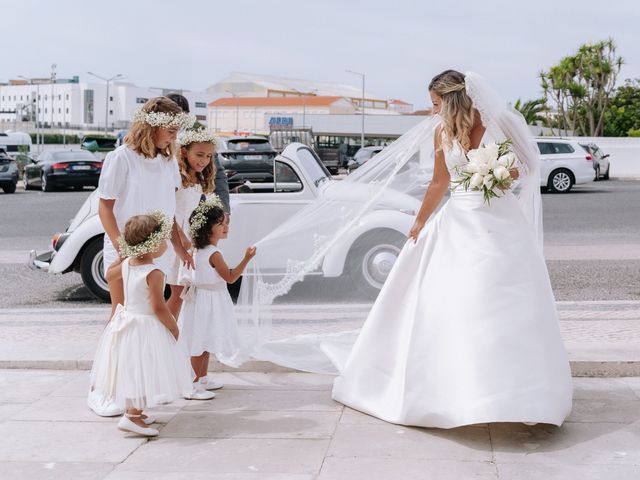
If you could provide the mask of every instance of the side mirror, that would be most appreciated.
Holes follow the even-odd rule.
[[[37,162],[37,160],[33,158],[30,158],[30,162],[34,164],[38,163]]]
[[[610,157],[610,154],[605,154],[600,158],[605,159]]]

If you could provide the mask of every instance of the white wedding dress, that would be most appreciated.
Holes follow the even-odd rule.
[[[407,242],[386,281],[333,388],[333,398],[350,407],[393,423],[427,427],[451,428],[464,425],[492,422],[535,422],[561,425],[572,408],[572,384],[568,358],[561,339],[555,302],[544,260],[533,229],[514,195],[509,193],[486,204],[481,193],[465,191],[459,186],[443,208],[430,219],[416,242]],[[466,161],[461,147],[444,151],[448,170],[455,181],[455,166]]]

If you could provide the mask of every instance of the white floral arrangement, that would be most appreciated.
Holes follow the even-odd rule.
[[[179,133],[177,140],[178,145],[185,147],[193,143],[212,143],[216,146],[216,140],[215,136],[207,131],[203,128],[199,129],[191,129],[185,130]]]
[[[220,199],[215,193],[207,197],[207,200],[200,202],[192,214],[189,221],[189,235],[192,239],[196,237],[200,229],[206,224],[207,220],[206,214],[216,206],[224,211],[223,205]]]
[[[490,143],[469,151],[467,155],[468,162],[454,169],[461,178],[452,182],[460,185],[467,190],[483,192],[485,202],[489,204],[492,198],[502,197],[513,186],[514,180],[511,175],[511,170],[516,167],[517,158],[511,149],[511,140],[506,140],[500,143]]]
[[[129,245],[122,234],[119,240],[121,257],[140,257],[148,253],[156,252],[159,248],[162,242],[168,238],[171,234],[174,219],[170,219],[162,212],[158,210],[149,213],[148,215],[153,217],[159,221],[159,226],[143,241],[134,245]]]
[[[153,127],[169,128],[170,127],[177,127],[181,129],[190,128],[194,124],[196,120],[195,116],[185,112],[176,113],[164,112],[147,112],[141,109],[134,113],[132,121],[137,122],[145,123]]]

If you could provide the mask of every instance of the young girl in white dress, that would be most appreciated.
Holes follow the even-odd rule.
[[[195,372],[194,391],[203,390],[202,379],[206,381],[210,353],[221,362],[234,367],[239,366],[239,360],[241,340],[238,331],[233,303],[227,288],[227,283],[234,283],[239,279],[248,263],[256,255],[256,247],[247,248],[243,260],[234,268],[228,267],[218,246],[220,240],[227,238],[228,232],[228,217],[223,210],[220,200],[216,198],[199,204],[190,219],[190,236],[196,249],[194,256],[195,267],[192,282],[185,291],[183,307],[178,321],[182,333],[180,342],[185,344],[191,356],[191,364]]]
[[[103,264],[110,292],[113,316],[117,305],[123,303],[123,285],[119,266],[122,258],[119,254],[119,238],[126,221],[133,216],[157,210],[161,211],[170,219],[174,218],[176,206],[175,191],[182,185],[177,163],[174,158],[174,142],[179,129],[189,127],[194,123],[194,117],[184,113],[179,106],[166,97],[156,97],[146,102],[140,111],[134,115],[131,129],[124,140],[124,144],[108,154],[104,161],[98,189],[99,201],[99,216],[105,231],[103,254]],[[112,416],[123,414],[108,397],[91,385],[87,404],[97,415]],[[181,244],[179,226],[174,223],[170,238],[179,259],[192,265],[192,258]],[[165,271],[166,267],[167,254],[157,259],[158,266]],[[115,270],[110,276],[108,270],[113,266]]]
[[[215,137],[203,129],[192,129],[181,132],[178,136],[178,146],[177,157],[181,180],[181,184],[176,194],[176,205],[175,218],[180,228],[181,244],[189,252],[193,246],[187,234],[189,217],[204,196],[210,194],[214,191],[214,177],[216,172],[213,160],[215,153]],[[182,303],[181,295],[183,288],[180,279],[186,272],[179,257],[173,252],[169,250],[169,267],[167,273],[167,283],[171,288],[171,296],[166,304],[177,319]]]
[[[120,430],[146,436],[157,436],[159,431],[149,426],[156,420],[142,413],[146,408],[170,402],[190,391],[192,374],[184,348],[178,345],[178,327],[164,300],[164,274],[153,261],[163,255],[167,248],[166,238],[170,235],[173,221],[160,212],[147,215],[137,215],[128,220],[124,227],[124,233],[119,243],[121,250],[127,257],[117,268],[121,270],[124,288],[124,305],[119,305],[113,317],[104,330],[95,357],[91,374],[92,385],[109,396],[118,407],[125,410],[125,414],[117,424]],[[115,267],[107,273],[111,278],[115,273]]]

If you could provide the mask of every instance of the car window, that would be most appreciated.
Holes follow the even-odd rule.
[[[297,192],[303,190],[303,183],[290,165],[276,160],[276,192]]]
[[[540,154],[563,154],[572,153],[575,151],[571,145],[566,143],[554,142],[537,142]]]
[[[255,139],[234,139],[227,142],[226,149],[233,151],[242,151],[246,150],[253,151],[258,151],[273,150],[270,144],[267,140]]]
[[[310,180],[317,186],[321,183],[331,178],[330,174],[320,160],[309,148],[302,147],[297,150],[297,155],[305,171],[309,176]]]

